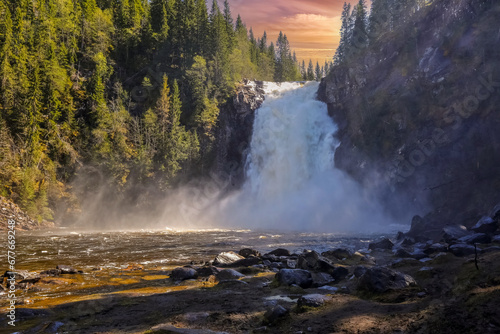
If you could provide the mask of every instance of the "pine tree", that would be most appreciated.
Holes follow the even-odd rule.
[[[150,5],[151,27],[154,33],[158,34],[160,40],[164,40],[167,38],[169,29],[168,23],[167,8],[167,1],[163,0],[152,0]]]
[[[226,27],[226,31],[228,38],[228,46],[231,51],[235,44],[235,29],[233,20],[230,7],[228,0],[224,0],[224,19]]]
[[[317,62],[315,70],[315,80],[317,81],[321,81],[322,76],[322,72],[321,68],[319,64],[319,62]]]
[[[367,47],[368,43],[367,17],[367,15],[365,0],[360,0],[356,7],[354,19],[354,25],[350,42],[350,50],[352,50],[353,54],[357,54],[361,50]]]
[[[313,63],[312,60],[310,60],[307,71],[307,81],[311,81],[315,80],[314,69]]]
[[[341,17],[341,21],[342,23],[340,33],[340,40],[334,57],[334,61],[335,65],[342,63],[346,58],[348,51],[350,40],[350,25],[351,9],[351,5],[347,3],[344,3],[343,9]]]

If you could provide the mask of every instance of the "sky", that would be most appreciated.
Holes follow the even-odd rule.
[[[268,40],[275,42],[280,31],[284,32],[287,36],[292,48],[296,51],[299,61],[306,60],[306,65],[310,58],[315,64],[318,60],[322,66],[326,60],[332,60],[340,38],[339,33],[341,24],[340,17],[345,0],[228,0],[235,19],[240,14],[248,29],[252,28],[256,38],[261,37],[265,29],[268,35]]]

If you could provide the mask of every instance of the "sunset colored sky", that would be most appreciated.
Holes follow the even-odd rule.
[[[240,14],[248,29],[252,28],[256,38],[262,36],[263,32],[267,31],[268,39],[275,42],[280,31],[286,34],[292,47],[296,52],[299,60],[305,59],[307,63],[310,58],[323,64],[327,60],[331,60],[339,41],[340,17],[344,0],[228,0],[234,17]]]

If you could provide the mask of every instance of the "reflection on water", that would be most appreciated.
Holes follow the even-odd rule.
[[[321,252],[332,248],[348,246],[355,249],[366,248],[369,241],[376,237],[372,235],[362,236],[339,234],[278,232],[274,231],[225,230],[174,231],[170,230],[156,231],[120,232],[78,232],[59,229],[47,232],[22,232],[17,235],[16,244],[17,251],[16,268],[35,271],[53,268],[59,264],[67,264],[85,272],[97,267],[112,269],[124,268],[131,263],[138,263],[148,267],[168,267],[187,264],[191,261],[200,262],[210,260],[221,251],[238,250],[245,247],[255,248],[263,253],[279,247],[286,248],[293,252],[302,252],[305,248]],[[1,254],[0,259],[1,263],[6,263],[5,254]]]

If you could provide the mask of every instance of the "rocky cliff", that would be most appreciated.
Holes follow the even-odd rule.
[[[441,225],[460,223],[470,227],[500,201],[500,115],[498,108],[500,101],[500,5],[496,1],[480,0],[442,0],[433,2],[418,12],[406,26],[386,33],[357,56],[334,68],[322,82],[318,94],[319,98],[328,104],[330,114],[338,124],[341,144],[336,153],[335,164],[364,184],[377,189],[393,213],[402,214],[409,210],[413,213],[428,213],[426,220],[428,224]],[[410,205],[396,207],[394,199],[405,197]]]
[[[239,188],[244,180],[244,169],[253,131],[254,113],[261,105],[265,100],[264,82],[245,80],[237,85],[235,94],[229,102],[222,106],[219,116],[216,137],[216,158],[212,176],[227,183],[229,190]]]

